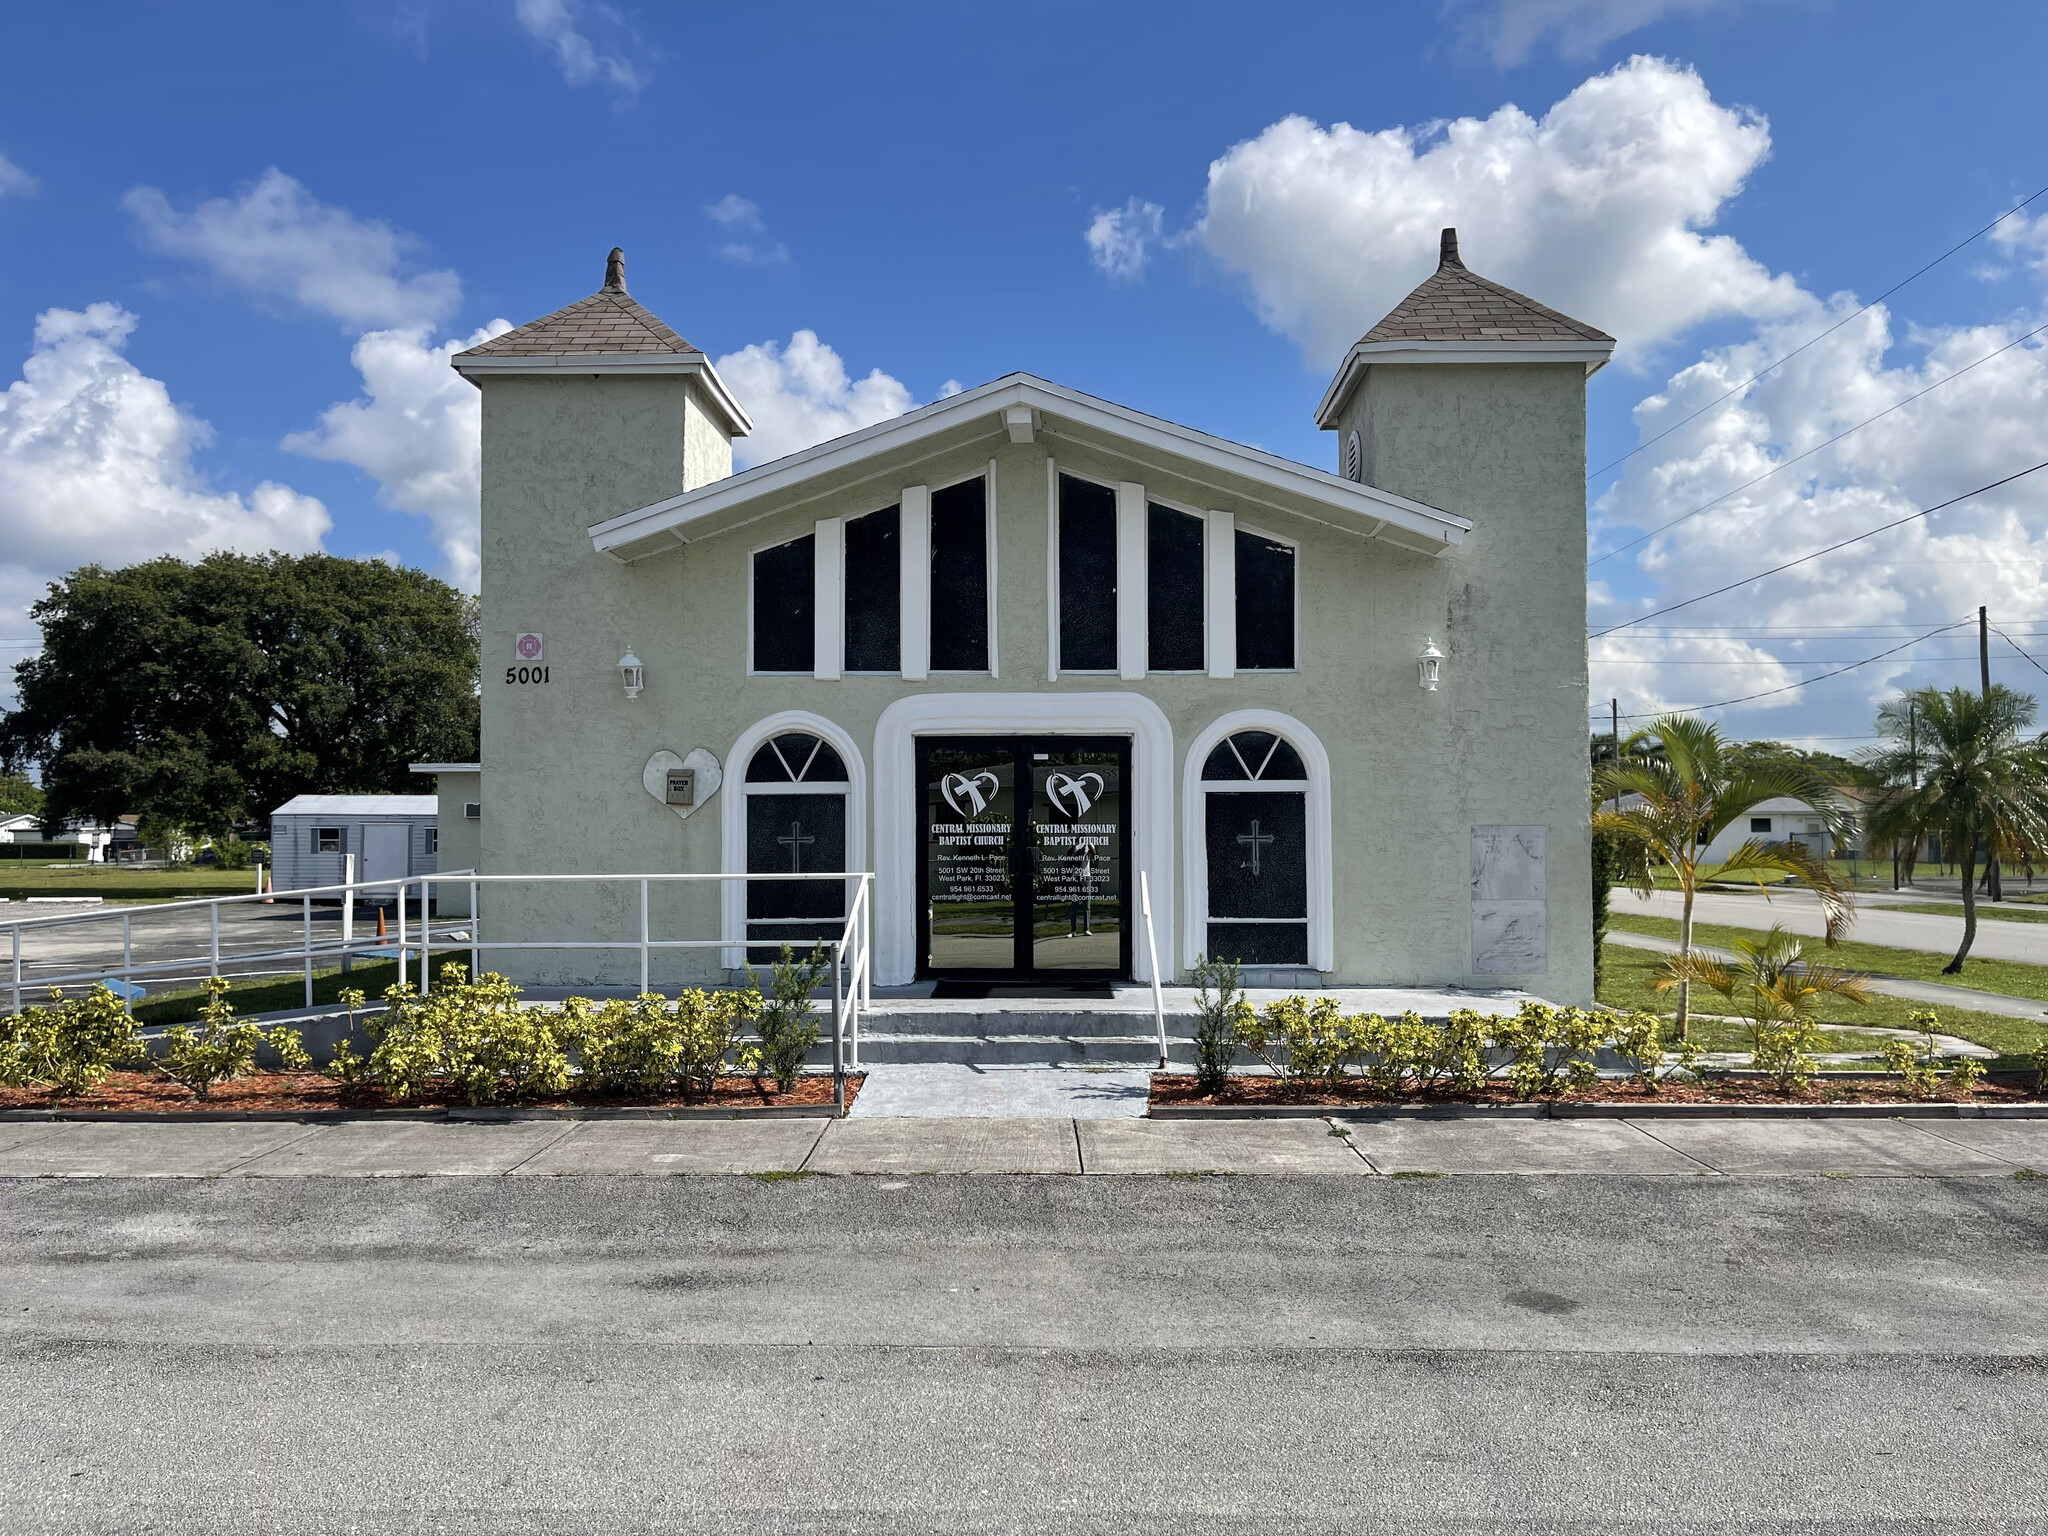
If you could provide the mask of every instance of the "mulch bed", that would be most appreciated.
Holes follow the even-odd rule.
[[[383,1109],[430,1109],[468,1107],[468,1098],[458,1093],[430,1093],[417,1100],[398,1101],[374,1089],[349,1090],[318,1071],[265,1072],[215,1085],[205,1100],[156,1073],[120,1069],[90,1092],[58,1101],[46,1090],[0,1087],[0,1110],[41,1109],[93,1112],[368,1113]],[[834,1082],[829,1075],[805,1075],[788,1094],[776,1093],[772,1081],[759,1088],[750,1077],[721,1077],[708,1097],[576,1094],[518,1101],[521,1108],[655,1108],[831,1107]],[[850,1075],[846,1081],[845,1103],[852,1105],[863,1078]]]
[[[1268,1076],[1232,1077],[1225,1093],[1212,1096],[1198,1093],[1193,1075],[1154,1074],[1150,1102],[1162,1106],[1254,1107],[1288,1105],[1507,1105],[1532,1102],[1587,1104],[1896,1104],[1934,1102],[2033,1102],[2037,1096],[2030,1083],[1983,1079],[1972,1094],[1958,1093],[1942,1088],[1924,1098],[1912,1093],[1902,1081],[1866,1078],[1818,1079],[1803,1093],[1786,1093],[1764,1080],[1720,1080],[1702,1084],[1663,1083],[1654,1090],[1636,1080],[1604,1080],[1588,1089],[1561,1093],[1538,1100],[1519,1100],[1505,1084],[1474,1094],[1445,1093],[1386,1095],[1373,1092],[1364,1082],[1351,1081],[1338,1090],[1310,1092]]]

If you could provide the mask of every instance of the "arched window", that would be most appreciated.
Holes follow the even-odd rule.
[[[845,761],[833,746],[809,731],[788,731],[767,738],[752,753],[745,770],[747,872],[752,873],[836,873],[848,870],[847,839],[851,785]],[[746,898],[746,930],[751,943],[746,955],[751,964],[773,962],[785,942],[802,955],[814,941],[838,939],[844,926],[846,894],[843,881],[750,881]]]
[[[1200,804],[1188,808],[1200,825],[1188,830],[1201,864],[1198,921],[1193,947],[1210,957],[1232,959],[1248,967],[1327,967],[1327,918],[1317,921],[1317,904],[1327,904],[1327,852],[1316,844],[1327,839],[1326,787],[1315,782],[1302,750],[1277,731],[1248,724],[1246,728],[1224,731],[1203,753],[1197,782]],[[1312,794],[1325,815],[1311,815]]]

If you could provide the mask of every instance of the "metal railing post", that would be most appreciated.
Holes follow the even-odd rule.
[[[211,946],[210,977],[218,977],[220,973],[220,942],[219,905],[209,905]]]
[[[123,933],[123,967],[122,971],[124,1010],[132,1016],[132,914],[124,912],[122,917]]]
[[[1160,977],[1147,871],[1140,870],[1141,912],[1145,926],[1157,1031],[1160,1071],[1167,1068],[1169,1055],[1163,1006],[1163,994]]]
[[[842,972],[845,956],[845,943],[842,939],[835,942],[832,972],[834,1012],[833,1046],[834,1101],[835,1113],[843,1117],[845,1111],[845,1088],[846,1072],[845,1049],[844,987]]]
[[[344,875],[341,909],[341,972],[345,976],[350,973],[352,961],[353,926],[355,898],[355,854],[349,853],[343,855]]]
[[[473,983],[478,977],[481,960],[481,952],[479,946],[481,942],[480,923],[479,888],[477,880],[473,879],[469,883],[470,905],[470,921],[469,929],[471,942],[469,978]]]
[[[432,977],[431,954],[431,924],[429,910],[429,879],[423,876],[420,883],[422,893],[420,925],[422,952],[420,964],[422,996],[427,995],[431,992]],[[401,908],[405,900],[406,886],[400,885]]]
[[[304,1006],[310,1010],[314,1005],[314,976],[310,894],[302,897],[302,927],[304,954]]]
[[[398,892],[396,933],[397,937],[397,982],[402,991],[408,984],[408,967],[406,914],[404,896],[404,884],[400,883],[397,888]]]
[[[21,930],[18,923],[12,926],[12,1008],[17,1016],[22,1012],[22,971]]]
[[[639,882],[639,902],[640,993],[644,995],[650,990],[650,957],[649,880],[643,876]]]

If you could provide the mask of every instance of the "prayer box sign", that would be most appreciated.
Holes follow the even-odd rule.
[[[668,769],[665,776],[665,804],[677,806],[692,806],[695,802],[696,770],[692,769]]]

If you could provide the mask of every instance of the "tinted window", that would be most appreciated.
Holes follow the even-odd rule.
[[[1148,669],[1155,671],[1201,671],[1206,665],[1204,639],[1203,520],[1155,503],[1148,508]]]
[[[894,672],[900,669],[900,604],[901,568],[900,509],[892,507],[849,520],[845,525],[845,670],[851,672]]]
[[[1117,564],[1115,494],[1111,488],[1064,475],[1059,478],[1059,568],[1060,666],[1062,670],[1111,671],[1117,670],[1116,569]]]
[[[1295,554],[1292,547],[1240,530],[1236,532],[1236,574],[1237,668],[1244,670],[1293,668],[1295,664]]]
[[[807,535],[783,545],[757,552],[753,557],[753,668],[762,672],[811,672],[814,667],[814,535]]]
[[[931,506],[930,666],[937,671],[986,671],[988,667],[988,623],[986,483],[979,478],[933,492]]]

